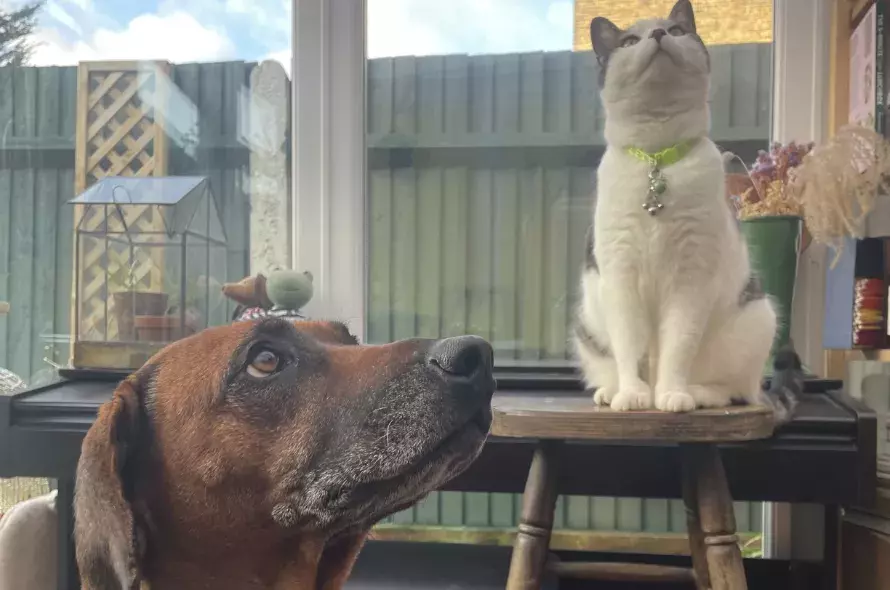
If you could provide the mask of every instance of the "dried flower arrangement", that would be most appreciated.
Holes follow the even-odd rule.
[[[754,164],[746,174],[727,174],[727,189],[738,216],[741,220],[772,216],[802,216],[803,212],[800,201],[791,196],[787,188],[792,170],[801,164],[805,157],[813,148],[813,144],[799,144],[792,142],[786,145],[776,143],[772,145],[769,151],[760,151]]]
[[[859,238],[863,236],[863,222],[873,208],[878,195],[890,193],[890,145],[881,134],[860,125],[848,125],[841,128],[838,133],[824,144],[817,147],[789,175],[787,190],[788,198],[800,204],[807,228],[815,240],[832,246],[839,257],[845,237]]]

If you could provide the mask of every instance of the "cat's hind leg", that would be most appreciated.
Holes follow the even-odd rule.
[[[771,301],[766,296],[739,303],[739,308],[725,320],[712,328],[702,342],[693,367],[689,392],[699,408],[725,407],[736,401],[751,404],[761,403],[762,399],[762,382],[765,368],[777,329],[777,314]]]
[[[593,399],[597,405],[610,405],[618,390],[617,383],[617,371],[615,362],[608,351],[589,330],[589,328],[580,323],[575,326],[575,332],[573,336],[574,346],[586,387],[594,391]]]
[[[611,349],[603,318],[603,311],[599,296],[599,277],[597,269],[588,267],[582,278],[582,290],[572,339],[572,343],[586,387],[594,390],[594,402],[600,405],[610,405],[618,389],[617,367]]]

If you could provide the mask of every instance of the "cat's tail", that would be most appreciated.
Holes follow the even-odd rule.
[[[764,393],[764,403],[774,410],[777,424],[783,424],[791,420],[804,388],[804,372],[800,358],[792,346],[788,345],[777,352],[773,361],[773,375],[770,382],[770,386]]]

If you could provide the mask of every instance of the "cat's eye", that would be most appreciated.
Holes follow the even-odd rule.
[[[279,370],[282,364],[280,356],[274,352],[268,349],[261,349],[253,355],[252,359],[246,368],[246,372],[251,376],[257,378],[262,378],[270,376]]]
[[[621,40],[620,47],[629,47],[634,45],[639,42],[639,37],[632,35],[628,35],[630,36],[625,37]]]
[[[685,33],[684,29],[680,26],[678,25],[674,25],[668,29],[669,34],[673,36],[683,36]]]

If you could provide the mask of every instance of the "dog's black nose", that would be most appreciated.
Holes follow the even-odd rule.
[[[659,28],[654,30],[650,33],[650,37],[654,39],[659,43],[663,37],[667,35],[667,32],[663,29]]]
[[[428,354],[428,362],[437,369],[451,376],[458,377],[472,377],[485,374],[490,374],[493,354],[491,345],[484,339],[474,336],[461,336],[440,340],[433,345]]]

